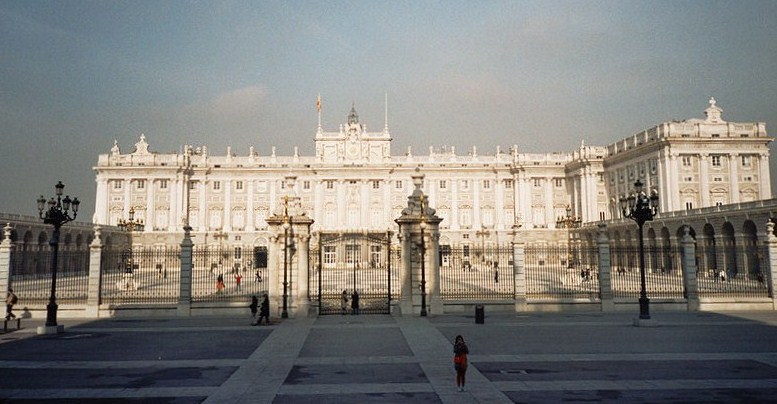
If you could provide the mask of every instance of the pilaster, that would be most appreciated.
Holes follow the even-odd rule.
[[[611,254],[609,240],[606,233],[606,226],[603,222],[599,224],[597,241],[598,249],[600,297],[602,312],[610,312],[615,310],[612,287]]]
[[[184,236],[180,245],[181,249],[179,297],[177,308],[177,316],[191,316],[192,275],[193,263],[193,243],[191,239],[191,226],[184,226]]]
[[[686,224],[683,228],[683,235],[681,239],[682,257],[681,263],[683,276],[684,295],[687,300],[687,305],[688,311],[699,311],[700,306],[697,276],[697,271],[695,249],[696,244],[690,234],[690,228]]]
[[[90,245],[88,286],[87,297],[87,301],[85,313],[86,317],[99,318],[99,310],[101,291],[101,267],[102,255],[104,247],[102,240],[101,227],[98,225],[94,225],[94,239]]]

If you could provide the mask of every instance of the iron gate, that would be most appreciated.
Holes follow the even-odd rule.
[[[311,249],[310,260],[311,265],[310,276],[310,301],[318,301],[319,314],[352,314],[352,303],[354,291],[359,293],[359,312],[363,314],[390,314],[390,303],[392,296],[396,296],[399,290],[398,277],[399,247],[392,247],[390,231],[381,233],[320,233],[318,245]],[[347,304],[343,300],[343,291],[347,297]]]

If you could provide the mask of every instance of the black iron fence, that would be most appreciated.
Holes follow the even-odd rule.
[[[528,244],[525,249],[525,263],[527,299],[599,299],[598,248],[570,248],[566,245]]]
[[[769,297],[767,282],[766,268],[767,246],[758,245],[717,248],[708,245],[704,246],[697,246],[696,254],[697,272],[697,280],[700,297],[717,297],[750,298]]]
[[[172,304],[177,303],[180,290],[180,248],[147,247],[130,249],[107,249],[103,251],[101,259],[101,303],[112,305],[131,304]]]
[[[440,291],[442,300],[471,300],[480,301],[513,299],[515,292],[515,280],[513,268],[513,257],[511,245],[480,248],[441,246],[439,253],[440,271]]]
[[[42,305],[48,304],[50,295],[52,278],[51,265],[51,251],[12,251],[10,263],[10,285],[19,299],[19,307]],[[56,296],[58,304],[85,304],[87,299],[89,270],[89,251],[63,251],[58,251],[57,270]]]
[[[669,247],[659,247],[645,246],[645,280],[647,297],[651,299],[683,299],[685,295],[681,262],[682,256],[680,248],[675,246]],[[627,247],[617,246],[611,249],[611,274],[613,294],[614,299],[638,299],[641,292],[640,259],[638,247]]]
[[[389,236],[385,233],[323,234],[319,236],[320,242],[311,249],[309,257],[310,268],[309,273],[309,296],[311,301],[319,301],[319,314],[352,313],[353,294],[356,290],[359,295],[359,311],[364,314],[388,314],[390,310],[390,300],[399,297],[400,286],[399,281],[400,249],[390,243]],[[347,301],[343,299],[344,291]]]
[[[250,302],[251,295],[259,297],[269,289],[269,275],[266,256],[256,253],[252,255],[246,254],[241,249],[213,248],[203,247],[194,249],[193,254],[192,285],[192,302]]]

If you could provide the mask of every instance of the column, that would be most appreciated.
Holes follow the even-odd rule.
[[[254,205],[255,201],[255,181],[250,178],[247,182],[247,188],[246,192],[248,193],[247,198],[246,218],[245,219],[246,226],[245,228],[247,232],[254,233],[256,228],[255,221],[255,209]]]
[[[308,317],[310,308],[309,293],[309,253],[310,249],[309,245],[311,238],[309,232],[309,224],[305,230],[298,230],[306,234],[300,234],[295,237],[296,249],[296,253],[298,260],[296,286],[293,290],[292,297],[292,301],[296,303],[297,309],[295,314],[300,317]]]
[[[223,180],[224,194],[224,207],[222,227],[224,232],[230,232],[232,229],[232,214],[231,216],[232,210],[232,180]]]
[[[384,182],[385,186],[382,187],[383,194],[383,198],[384,221],[389,228],[393,229],[394,225],[393,218],[393,207],[391,203],[390,195],[391,189],[393,185],[393,181],[388,179]]]
[[[514,206],[512,214],[513,214],[513,224],[519,224],[519,218],[522,216],[521,211],[522,206],[519,199],[520,197],[519,189],[520,185],[518,173],[514,172],[512,177],[513,183],[512,189],[513,195],[513,206]]]
[[[472,180],[473,198],[472,226],[472,229],[482,229],[482,220],[481,203],[480,188],[481,188],[483,179],[479,177]]]
[[[103,250],[103,246],[101,238],[101,227],[98,225],[94,225],[94,239],[90,245],[89,272],[88,283],[87,302],[85,310],[86,317],[99,318],[99,309],[101,293],[101,259]]]
[[[430,284],[428,288],[430,295],[429,301],[431,314],[444,314],[444,309],[443,302],[440,295],[440,277],[439,242],[440,234],[438,229],[438,225],[432,225],[429,229],[429,248],[425,255],[427,260],[430,265],[425,266],[430,270],[426,274]]]
[[[710,179],[708,170],[709,168],[708,154],[703,152],[700,156],[700,179],[701,207],[706,207],[711,206],[710,199],[710,194],[709,189]]]
[[[347,228],[346,201],[345,185],[345,181],[341,179],[336,181],[337,193],[337,220],[336,227],[341,228]]]
[[[495,180],[495,218],[494,216],[495,224],[495,229],[500,230],[504,230],[508,227],[505,222],[504,205],[505,207],[504,200],[505,196],[504,181],[497,177]]]
[[[771,194],[769,166],[769,155],[764,153],[759,155],[758,163],[759,167],[759,182],[760,186],[759,199],[769,199],[772,197]]]
[[[669,179],[670,191],[669,195],[672,203],[671,209],[674,210],[683,209],[684,207],[679,199],[680,195],[679,190],[679,169],[677,159],[677,154],[673,153],[670,156]]]
[[[207,232],[209,228],[208,223],[209,217],[209,213],[207,210],[206,189],[209,183],[209,181],[203,179],[199,184],[199,203],[198,228],[200,231]]]
[[[145,180],[146,184],[146,213],[144,231],[149,232],[153,231],[155,224],[155,211],[154,190],[155,182],[153,178],[149,178]]]
[[[410,226],[402,226],[398,236],[400,243],[402,255],[400,271],[400,302],[399,307],[400,311],[400,315],[408,316],[413,314],[412,289],[412,264],[411,255],[413,250],[411,233],[408,228]]]
[[[313,217],[318,229],[321,230],[325,229],[324,218],[324,207],[322,203],[322,195],[323,183],[316,179],[314,182],[314,187],[313,204],[314,208]]]
[[[599,224],[597,243],[598,247],[599,273],[599,281],[602,312],[610,312],[615,310],[612,288],[611,269],[611,259],[610,246],[606,231],[606,226],[603,222]]]
[[[737,158],[738,160],[739,155],[735,153],[729,154],[729,169],[730,199],[730,203],[740,203],[739,187],[738,164]]]
[[[108,206],[109,198],[108,181],[104,178],[99,178],[97,181],[96,195],[95,218],[94,222],[105,224],[109,224],[109,217]]]
[[[4,237],[3,241],[0,244],[0,291],[4,292],[8,290],[8,288],[13,286],[10,283],[10,276],[11,252],[13,248],[13,244],[11,240],[11,234],[13,227],[8,223],[3,227]]]
[[[122,215],[125,219],[131,206],[131,189],[133,182],[130,178],[130,180],[122,181],[122,184],[124,192],[124,205]]]
[[[362,228],[371,227],[371,223],[369,219],[369,202],[370,204],[369,190],[371,185],[371,181],[367,180],[361,180],[359,184],[360,186],[360,196],[361,202],[358,228]]]
[[[450,230],[459,230],[460,228],[459,224],[458,199],[458,190],[459,180],[455,178],[450,179],[451,191],[451,195],[450,218]]]
[[[768,261],[765,270],[765,280],[769,291],[769,295],[772,299],[772,309],[777,311],[777,296],[775,296],[775,291],[777,291],[777,236],[774,235],[775,224],[773,222],[769,221],[766,226],[767,230],[767,235],[765,241],[768,253]]]
[[[191,310],[192,275],[193,263],[193,244],[190,233],[191,227],[184,227],[184,236],[181,245],[180,277],[179,292],[179,299],[177,307],[177,316],[191,316]]]
[[[553,200],[553,179],[550,177],[546,177],[544,180],[544,192],[545,216],[545,225],[549,228],[555,225],[555,214]]]
[[[670,205],[671,199],[668,187],[669,176],[666,170],[667,166],[664,162],[660,155],[657,161],[657,169],[659,178],[658,182],[659,187],[658,192],[659,192],[659,196],[660,212],[667,212],[671,210]],[[620,195],[616,195],[616,199],[620,197]],[[616,215],[612,217],[618,217]]]
[[[169,203],[168,221],[164,224],[169,231],[176,231],[182,228],[185,217],[188,211],[188,203],[185,203],[187,192],[186,187],[181,185],[186,181],[177,177],[168,181]],[[186,179],[186,173],[181,176]]]
[[[522,312],[526,311],[528,307],[527,302],[526,266],[525,257],[525,246],[516,229],[513,233],[511,242],[513,259],[513,273],[515,285],[515,312]]]
[[[681,239],[682,259],[681,264],[682,268],[684,291],[685,298],[687,299],[687,311],[699,311],[700,306],[697,277],[697,269],[695,259],[695,243],[693,239],[690,235],[690,227],[684,224],[683,229],[683,235]]]
[[[277,316],[280,315],[282,304],[282,296],[283,288],[281,283],[284,269],[283,250],[284,237],[283,230],[280,224],[268,221],[268,226],[270,234],[268,248],[268,262],[269,278],[268,293],[271,303],[271,316],[274,309]]]

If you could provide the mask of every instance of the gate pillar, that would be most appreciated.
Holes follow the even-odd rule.
[[[4,297],[9,287],[12,287],[10,280],[11,272],[10,274],[11,262],[11,252],[13,248],[13,244],[11,240],[12,231],[13,229],[9,223],[3,227],[4,237],[0,245],[0,291]]]
[[[288,192],[280,201],[273,215],[266,219],[271,234],[268,252],[268,267],[270,271],[268,292],[271,304],[271,316],[278,312],[282,318],[293,316],[308,317],[310,307],[309,296],[308,260],[310,236],[310,228],[314,221],[308,217],[302,207],[300,197],[296,195],[295,188],[296,176],[285,176],[285,188]]]
[[[430,313],[443,314],[443,305],[440,297],[439,248],[439,223],[443,220],[435,215],[435,210],[429,206],[429,201],[421,189],[424,176],[418,168],[412,177],[415,188],[409,197],[407,206],[395,221],[400,226],[400,238],[402,245],[402,266],[400,274],[401,285],[400,296],[400,307],[401,315],[405,316],[415,314],[426,315]]]

